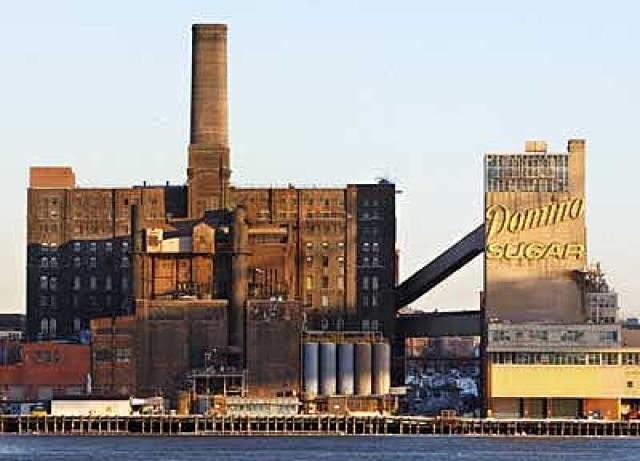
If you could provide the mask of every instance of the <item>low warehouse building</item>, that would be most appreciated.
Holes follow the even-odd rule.
[[[86,345],[48,342],[35,342],[20,345],[20,353],[14,362],[0,366],[0,398],[6,401],[23,401],[46,400],[59,396],[84,395],[86,390],[91,369],[90,347]]]
[[[89,399],[55,399],[51,401],[50,414],[53,416],[129,416],[131,413],[131,403],[129,399],[111,399],[107,400]]]

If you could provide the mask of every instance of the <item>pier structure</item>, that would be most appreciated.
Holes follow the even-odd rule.
[[[577,420],[573,419],[477,419],[409,416],[342,416],[328,415],[218,416],[198,415],[178,416],[170,415],[124,416],[18,416],[1,415],[0,420],[0,433],[23,435],[87,435],[108,436],[112,435],[159,436],[323,436],[392,435],[425,436],[498,436],[565,437],[640,437],[640,421]]]

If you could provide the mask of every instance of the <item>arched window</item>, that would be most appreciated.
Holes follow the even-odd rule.
[[[50,335],[54,335],[56,334],[57,324],[55,317],[49,320],[49,331]]]

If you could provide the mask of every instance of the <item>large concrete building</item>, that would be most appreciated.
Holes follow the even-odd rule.
[[[363,326],[391,334],[395,312],[393,290],[396,281],[395,186],[388,181],[331,188],[250,188],[232,185],[228,128],[227,71],[227,27],[221,24],[193,25],[192,38],[191,124],[186,185],[142,185],[129,188],[78,187],[71,167],[31,167],[28,195],[27,334],[31,339],[89,339],[88,329],[93,328],[97,356],[94,366],[98,385],[113,393],[133,389],[147,393],[166,384],[169,373],[147,363],[148,359],[174,366],[173,386],[187,370],[201,366],[203,353],[226,346],[246,363],[252,363],[245,348],[246,306],[255,299],[297,303],[306,314],[356,320]],[[123,345],[107,348],[111,323],[116,330],[135,330],[136,340],[122,339]],[[139,372],[118,384],[118,369],[135,365]],[[183,355],[170,338],[192,351]],[[194,325],[206,330],[209,321],[211,329],[193,336]],[[227,324],[222,335],[219,322]]]
[[[568,153],[549,153],[545,142],[527,142],[524,154],[487,154],[486,159],[486,249],[485,253],[486,275],[485,306],[488,318],[495,317],[505,321],[538,321],[582,322],[585,318],[581,290],[575,272],[587,267],[584,184],[585,159],[584,140],[571,140],[568,146]]]
[[[484,307],[488,323],[486,327],[488,364],[487,379],[488,410],[492,416],[513,418],[522,417],[589,417],[615,419],[640,404],[638,344],[619,323],[617,297],[610,289],[598,265],[588,266],[585,218],[585,140],[570,140],[566,152],[548,153],[546,142],[527,141],[524,153],[506,154],[487,154],[485,167],[486,231]]]

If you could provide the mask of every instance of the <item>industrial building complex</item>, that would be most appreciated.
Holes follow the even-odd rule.
[[[0,395],[5,409],[31,401],[38,408],[46,402],[51,413],[131,412],[133,408],[199,414],[330,414],[334,415],[455,412],[466,415],[500,418],[590,418],[614,420],[637,415],[640,402],[640,331],[622,323],[616,293],[610,288],[600,266],[587,260],[585,173],[585,140],[570,140],[565,152],[550,152],[544,141],[527,141],[523,153],[490,153],[485,156],[485,222],[406,280],[399,281],[396,240],[395,185],[386,180],[333,188],[235,186],[228,131],[227,68],[227,26],[203,23],[192,27],[191,122],[186,185],[138,185],[127,188],[78,187],[71,167],[31,167],[28,192],[27,231],[27,313],[24,333],[0,335]],[[484,289],[477,309],[450,313],[413,312],[409,305],[479,255],[484,255]]]

